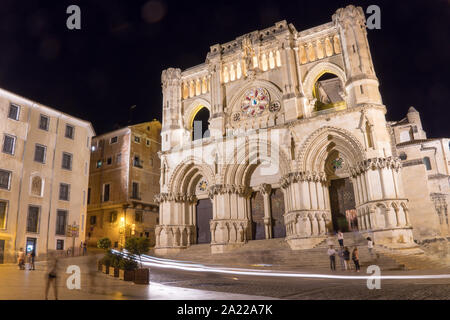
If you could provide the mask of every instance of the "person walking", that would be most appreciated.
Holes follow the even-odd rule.
[[[343,253],[344,259],[344,264],[345,270],[351,270],[350,257],[350,250],[349,252],[348,247],[344,247]]]
[[[35,270],[35,250],[33,249],[30,254],[30,270]]]
[[[332,271],[334,271],[336,270],[335,261],[336,250],[334,249],[332,245],[331,245],[327,252],[330,260],[330,267]]]
[[[367,243],[369,254],[370,252],[371,258],[373,255],[372,249],[373,251],[374,244],[371,238],[369,237],[368,236],[366,240],[369,242]]]
[[[57,295],[57,274],[58,262],[58,258],[53,255],[51,255],[49,261],[47,269],[48,271],[47,276],[47,280],[45,292],[45,300],[48,300],[48,292],[51,285],[53,285],[54,289],[54,292],[55,300],[58,300]]]
[[[87,255],[87,244],[85,241],[83,244],[83,255]]]
[[[357,248],[356,246],[353,250],[352,255],[352,259],[355,265],[356,272],[359,272],[360,270],[359,257],[359,253]]]
[[[31,252],[28,252],[26,255],[25,264],[25,268],[26,270],[30,270],[31,268]]]
[[[340,231],[342,230],[339,230],[337,235],[339,244],[342,249],[344,246],[344,236],[342,232]]]
[[[24,270],[25,268],[25,254],[23,250],[23,248],[20,248],[18,255],[18,265],[20,270]]]

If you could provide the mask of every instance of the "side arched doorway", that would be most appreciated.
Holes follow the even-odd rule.
[[[196,205],[196,224],[197,244],[211,243],[211,239],[210,222],[213,218],[213,210],[212,203],[210,199],[199,199]]]
[[[263,195],[259,192],[255,192],[252,196],[250,200],[251,205],[252,235],[252,240],[260,240],[265,239],[265,235],[264,218],[265,214],[264,209],[264,200]]]
[[[273,238],[286,238],[286,229],[284,221],[284,211],[285,213],[284,196],[282,190],[278,188],[272,191],[270,199],[271,201],[272,226],[272,232]]]

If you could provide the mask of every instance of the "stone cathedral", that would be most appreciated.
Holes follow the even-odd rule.
[[[339,230],[347,231],[356,228],[364,234],[370,234],[376,243],[394,247],[410,246],[424,234],[416,233],[416,222],[428,223],[427,228],[417,229],[437,235],[440,231],[438,217],[435,213],[414,209],[405,194],[406,185],[401,160],[398,156],[394,128],[398,131],[405,122],[391,123],[385,119],[386,107],[382,101],[369,47],[363,10],[359,7],[347,6],[336,11],[330,22],[304,31],[297,31],[293,25],[282,21],[269,28],[243,35],[230,42],[211,46],[204,63],[185,70],[170,68],[162,72],[163,110],[161,165],[161,189],[156,198],[160,206],[159,224],[156,228],[156,252],[162,254],[175,252],[199,243],[210,243],[212,253],[219,253],[241,246],[252,240],[275,238],[284,238],[293,250],[312,248],[324,240],[328,232]]]

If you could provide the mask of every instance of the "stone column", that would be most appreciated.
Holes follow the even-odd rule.
[[[264,201],[264,216],[265,234],[265,238],[267,239],[271,239],[272,237],[272,225],[271,204],[270,199],[271,189],[272,191],[271,185],[263,183],[259,187],[259,192],[263,195]]]

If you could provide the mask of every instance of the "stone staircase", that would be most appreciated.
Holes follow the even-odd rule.
[[[261,268],[279,270],[299,270],[320,271],[324,272],[329,271],[329,259],[327,253],[328,243],[331,239],[336,249],[339,247],[336,237],[332,237],[321,242],[314,248],[306,250],[291,250],[289,246],[284,239],[278,239],[258,240],[250,241],[243,246],[234,250],[220,254],[211,254],[209,244],[194,245],[183,251],[177,254],[164,256],[164,258],[194,262],[209,265],[219,265],[229,267]],[[371,256],[367,248],[367,242],[360,234],[346,233],[344,236],[344,245],[349,247],[351,251],[354,246],[358,246],[361,267],[363,268],[373,264],[380,266],[381,270],[404,270],[405,266],[401,263],[384,254],[374,254]],[[336,262],[337,270],[340,270],[340,261],[337,256]]]

